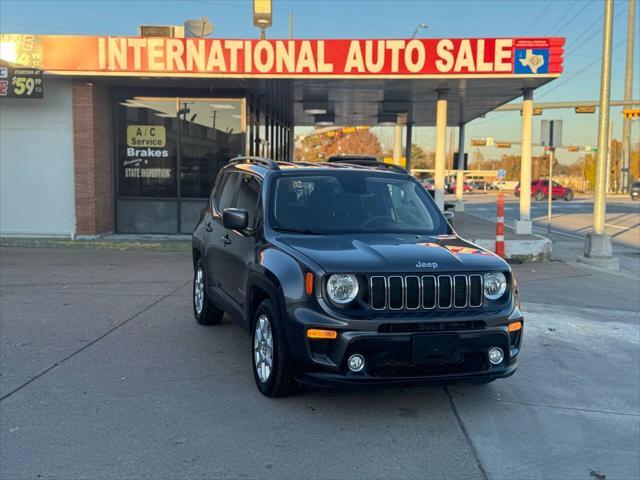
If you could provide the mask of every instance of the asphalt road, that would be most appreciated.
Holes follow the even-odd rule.
[[[614,478],[635,479],[640,476],[640,385],[639,292],[628,277],[589,272],[560,262],[515,267],[521,286],[526,322],[520,368],[514,377],[487,385],[351,391],[313,390],[292,398],[270,400],[257,393],[252,376],[248,336],[230,321],[214,327],[198,327],[191,314],[191,267],[188,253],[5,248],[0,253],[0,478],[9,480],[43,478],[85,479],[118,478],[316,478],[593,479],[592,471]]]
[[[605,225],[607,232],[616,246],[625,249],[631,248],[640,250],[640,202],[621,197],[610,197],[607,202]],[[552,232],[576,238],[583,238],[585,234],[592,230],[593,222],[593,200],[589,197],[576,197],[573,201],[556,200],[552,202]],[[496,195],[477,193],[465,196],[465,211],[484,217],[496,218]],[[537,202],[532,200],[532,208],[531,215],[535,225],[541,233],[547,231],[547,200]],[[505,221],[513,223],[519,216],[519,199],[510,194],[505,195]]]

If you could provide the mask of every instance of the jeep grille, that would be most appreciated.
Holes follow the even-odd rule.
[[[456,275],[428,275],[420,276],[414,275],[402,276],[398,275],[380,276],[374,275],[369,278],[370,296],[370,305],[373,310],[419,310],[477,308],[481,307],[483,302],[483,278],[481,274]]]

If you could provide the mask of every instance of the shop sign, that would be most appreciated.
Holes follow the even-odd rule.
[[[127,128],[127,145],[130,147],[145,147],[160,148],[166,146],[166,131],[164,126],[150,125],[129,125]]]
[[[427,39],[307,40],[242,40],[238,39],[42,36],[44,70],[53,72],[124,75],[128,74],[165,75],[295,77],[349,77],[353,76],[376,77],[411,77],[502,76],[559,75],[562,71],[564,38],[540,38],[528,39],[506,38]]]
[[[43,98],[42,55],[41,37],[36,35],[25,35],[3,34],[0,38],[0,97],[13,98]]]
[[[154,166],[156,159],[168,159],[171,153],[165,148],[166,144],[166,130],[164,126],[154,125],[127,125],[126,138],[127,145],[126,152],[126,157],[123,164],[125,178],[141,178],[161,180],[166,180],[171,178],[171,168],[159,168]]]

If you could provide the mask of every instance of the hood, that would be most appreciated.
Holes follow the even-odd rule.
[[[279,240],[312,260],[329,272],[400,273],[433,273],[505,270],[509,268],[504,260],[481,248],[454,235],[428,236],[389,234],[374,234],[316,235],[288,234],[279,236]]]

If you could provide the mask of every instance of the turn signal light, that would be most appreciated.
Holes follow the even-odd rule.
[[[313,329],[309,329],[307,332],[307,337],[311,339],[333,339],[337,338],[337,333],[335,330]]]
[[[314,275],[310,272],[307,272],[305,276],[305,290],[307,295],[311,295],[313,292]]]
[[[515,332],[521,329],[522,327],[522,322],[517,321],[519,322],[514,322],[510,324],[509,323],[508,330],[510,332]]]

